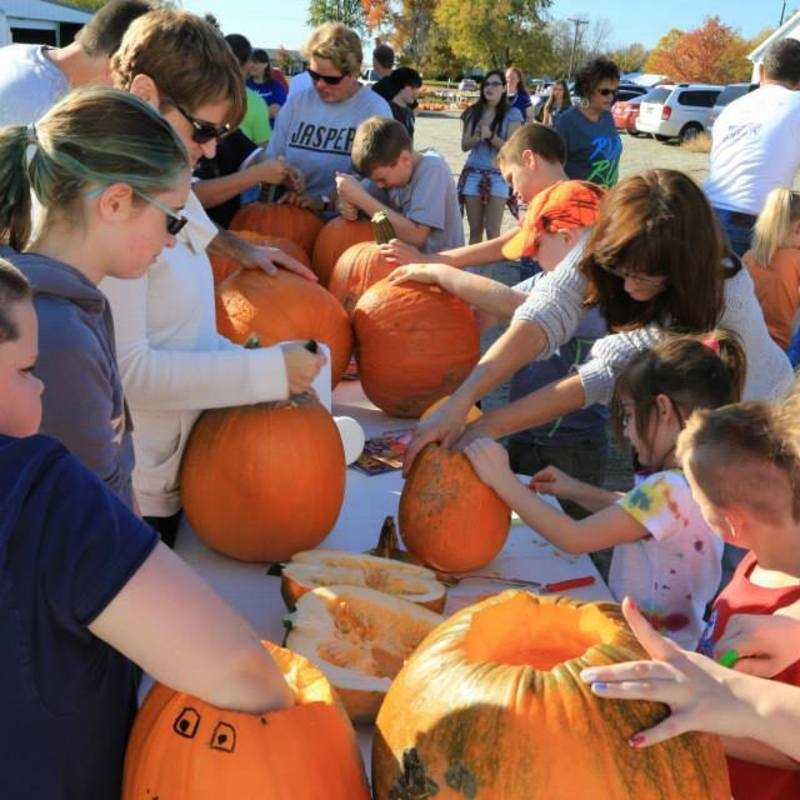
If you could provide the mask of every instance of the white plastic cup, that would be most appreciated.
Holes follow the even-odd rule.
[[[349,465],[356,461],[363,451],[365,443],[365,434],[363,429],[359,423],[351,417],[344,416],[333,418],[341,437],[344,450],[345,460],[345,464]]]

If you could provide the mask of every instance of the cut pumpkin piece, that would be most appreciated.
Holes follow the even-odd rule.
[[[355,722],[373,722],[394,678],[421,641],[444,620],[442,616],[405,600],[370,589],[357,586],[335,585],[315,589],[305,594],[297,601],[296,610],[288,617],[286,647],[307,658],[324,672],[328,680],[336,690],[351,720]]]
[[[298,599],[306,593],[318,587],[335,585],[365,587],[406,600],[440,613],[444,608],[447,594],[444,585],[437,580],[434,572],[428,568],[391,559],[331,549],[320,548],[296,553],[283,570],[281,592],[288,608],[293,609]]]

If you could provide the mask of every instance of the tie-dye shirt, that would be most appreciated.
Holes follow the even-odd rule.
[[[609,589],[619,602],[626,594],[632,597],[656,628],[686,649],[694,650],[704,627],[703,616],[706,607],[716,593],[721,579],[722,540],[714,534],[705,522],[683,474],[678,469],[658,473],[637,481],[636,487],[619,501],[618,505],[637,520],[648,532],[648,536],[638,541],[615,546],[609,577]]]

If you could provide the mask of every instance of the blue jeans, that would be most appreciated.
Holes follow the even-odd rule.
[[[714,211],[719,219],[722,228],[727,237],[728,243],[733,251],[741,258],[746,251],[750,249],[752,234],[756,218],[749,215],[714,207]]]

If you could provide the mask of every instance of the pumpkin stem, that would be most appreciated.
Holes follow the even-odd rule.
[[[260,339],[257,334],[251,333],[246,340],[242,346],[246,349],[257,349],[261,347]]]
[[[395,231],[385,211],[378,211],[371,219],[373,233],[376,244],[386,244],[396,237]]]

